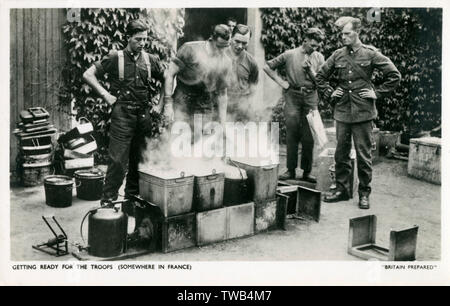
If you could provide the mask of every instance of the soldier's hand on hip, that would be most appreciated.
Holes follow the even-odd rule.
[[[331,98],[340,98],[342,97],[344,93],[342,89],[343,88],[338,87],[331,95]]]
[[[103,99],[110,105],[112,106],[117,100],[117,97],[114,96],[108,93],[104,93],[106,94],[102,95]]]
[[[360,97],[370,99],[377,99],[375,92],[373,89],[369,89],[365,88],[366,89],[362,89],[359,93]]]

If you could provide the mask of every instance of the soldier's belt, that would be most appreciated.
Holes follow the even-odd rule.
[[[146,101],[138,101],[140,102],[135,101],[123,100],[118,100],[117,103],[120,104],[124,105],[128,108],[126,109],[132,109],[145,108],[150,106],[150,102]]]
[[[311,93],[316,90],[315,89],[314,87],[295,86],[291,86],[290,84],[290,87],[288,89],[300,92],[301,93]]]

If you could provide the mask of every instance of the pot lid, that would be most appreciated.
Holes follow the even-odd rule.
[[[104,172],[99,169],[95,168],[91,169],[89,169],[79,170],[75,171],[74,175],[78,177],[89,178],[97,178],[102,177],[104,176]]]
[[[46,183],[54,185],[64,185],[73,184],[73,182],[71,178],[67,176],[61,175],[50,175],[52,176],[48,176],[44,179]]]

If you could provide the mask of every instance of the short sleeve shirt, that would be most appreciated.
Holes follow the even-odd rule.
[[[148,80],[148,72],[143,55],[141,53],[135,61],[135,55],[126,49],[124,51],[124,78],[121,82],[119,79],[118,54],[117,50],[112,51],[102,59],[94,63],[96,67],[98,77],[107,74],[110,85],[110,93],[118,98],[118,101],[129,101],[144,102],[149,100],[149,90],[150,84]],[[149,57],[151,69],[151,78],[158,81],[163,81],[163,74],[164,70],[157,56],[149,54]]]
[[[208,92],[220,91],[227,88],[229,84],[229,79],[231,75],[231,59],[222,52],[213,51],[213,48],[210,41],[197,41],[185,43],[181,46],[177,53],[177,55],[173,61],[178,66],[180,70],[177,75],[178,80],[189,86],[204,86]]]
[[[324,62],[324,56],[320,52],[314,51],[309,55],[304,51],[303,46],[295,49],[289,50],[285,52],[277,57],[267,62],[268,66],[273,70],[284,67],[286,71],[286,75],[288,83],[292,86],[297,87],[314,87],[314,84],[307,72],[305,70],[303,66],[306,60],[310,58],[311,65],[311,69],[315,75],[320,69]]]
[[[228,91],[229,94],[236,95],[244,96],[250,94],[250,87],[257,84],[259,75],[258,68],[256,61],[251,54],[244,50],[238,57],[234,57],[231,53],[232,51],[228,48],[227,52],[233,63],[233,72],[230,87]]]

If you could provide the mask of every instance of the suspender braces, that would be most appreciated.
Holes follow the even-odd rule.
[[[119,50],[121,51],[118,51],[118,72],[119,80],[122,81],[124,80],[124,54],[123,50]],[[151,65],[149,57],[149,54],[142,50],[141,54],[143,57],[147,70],[147,77],[149,84],[151,81]]]

